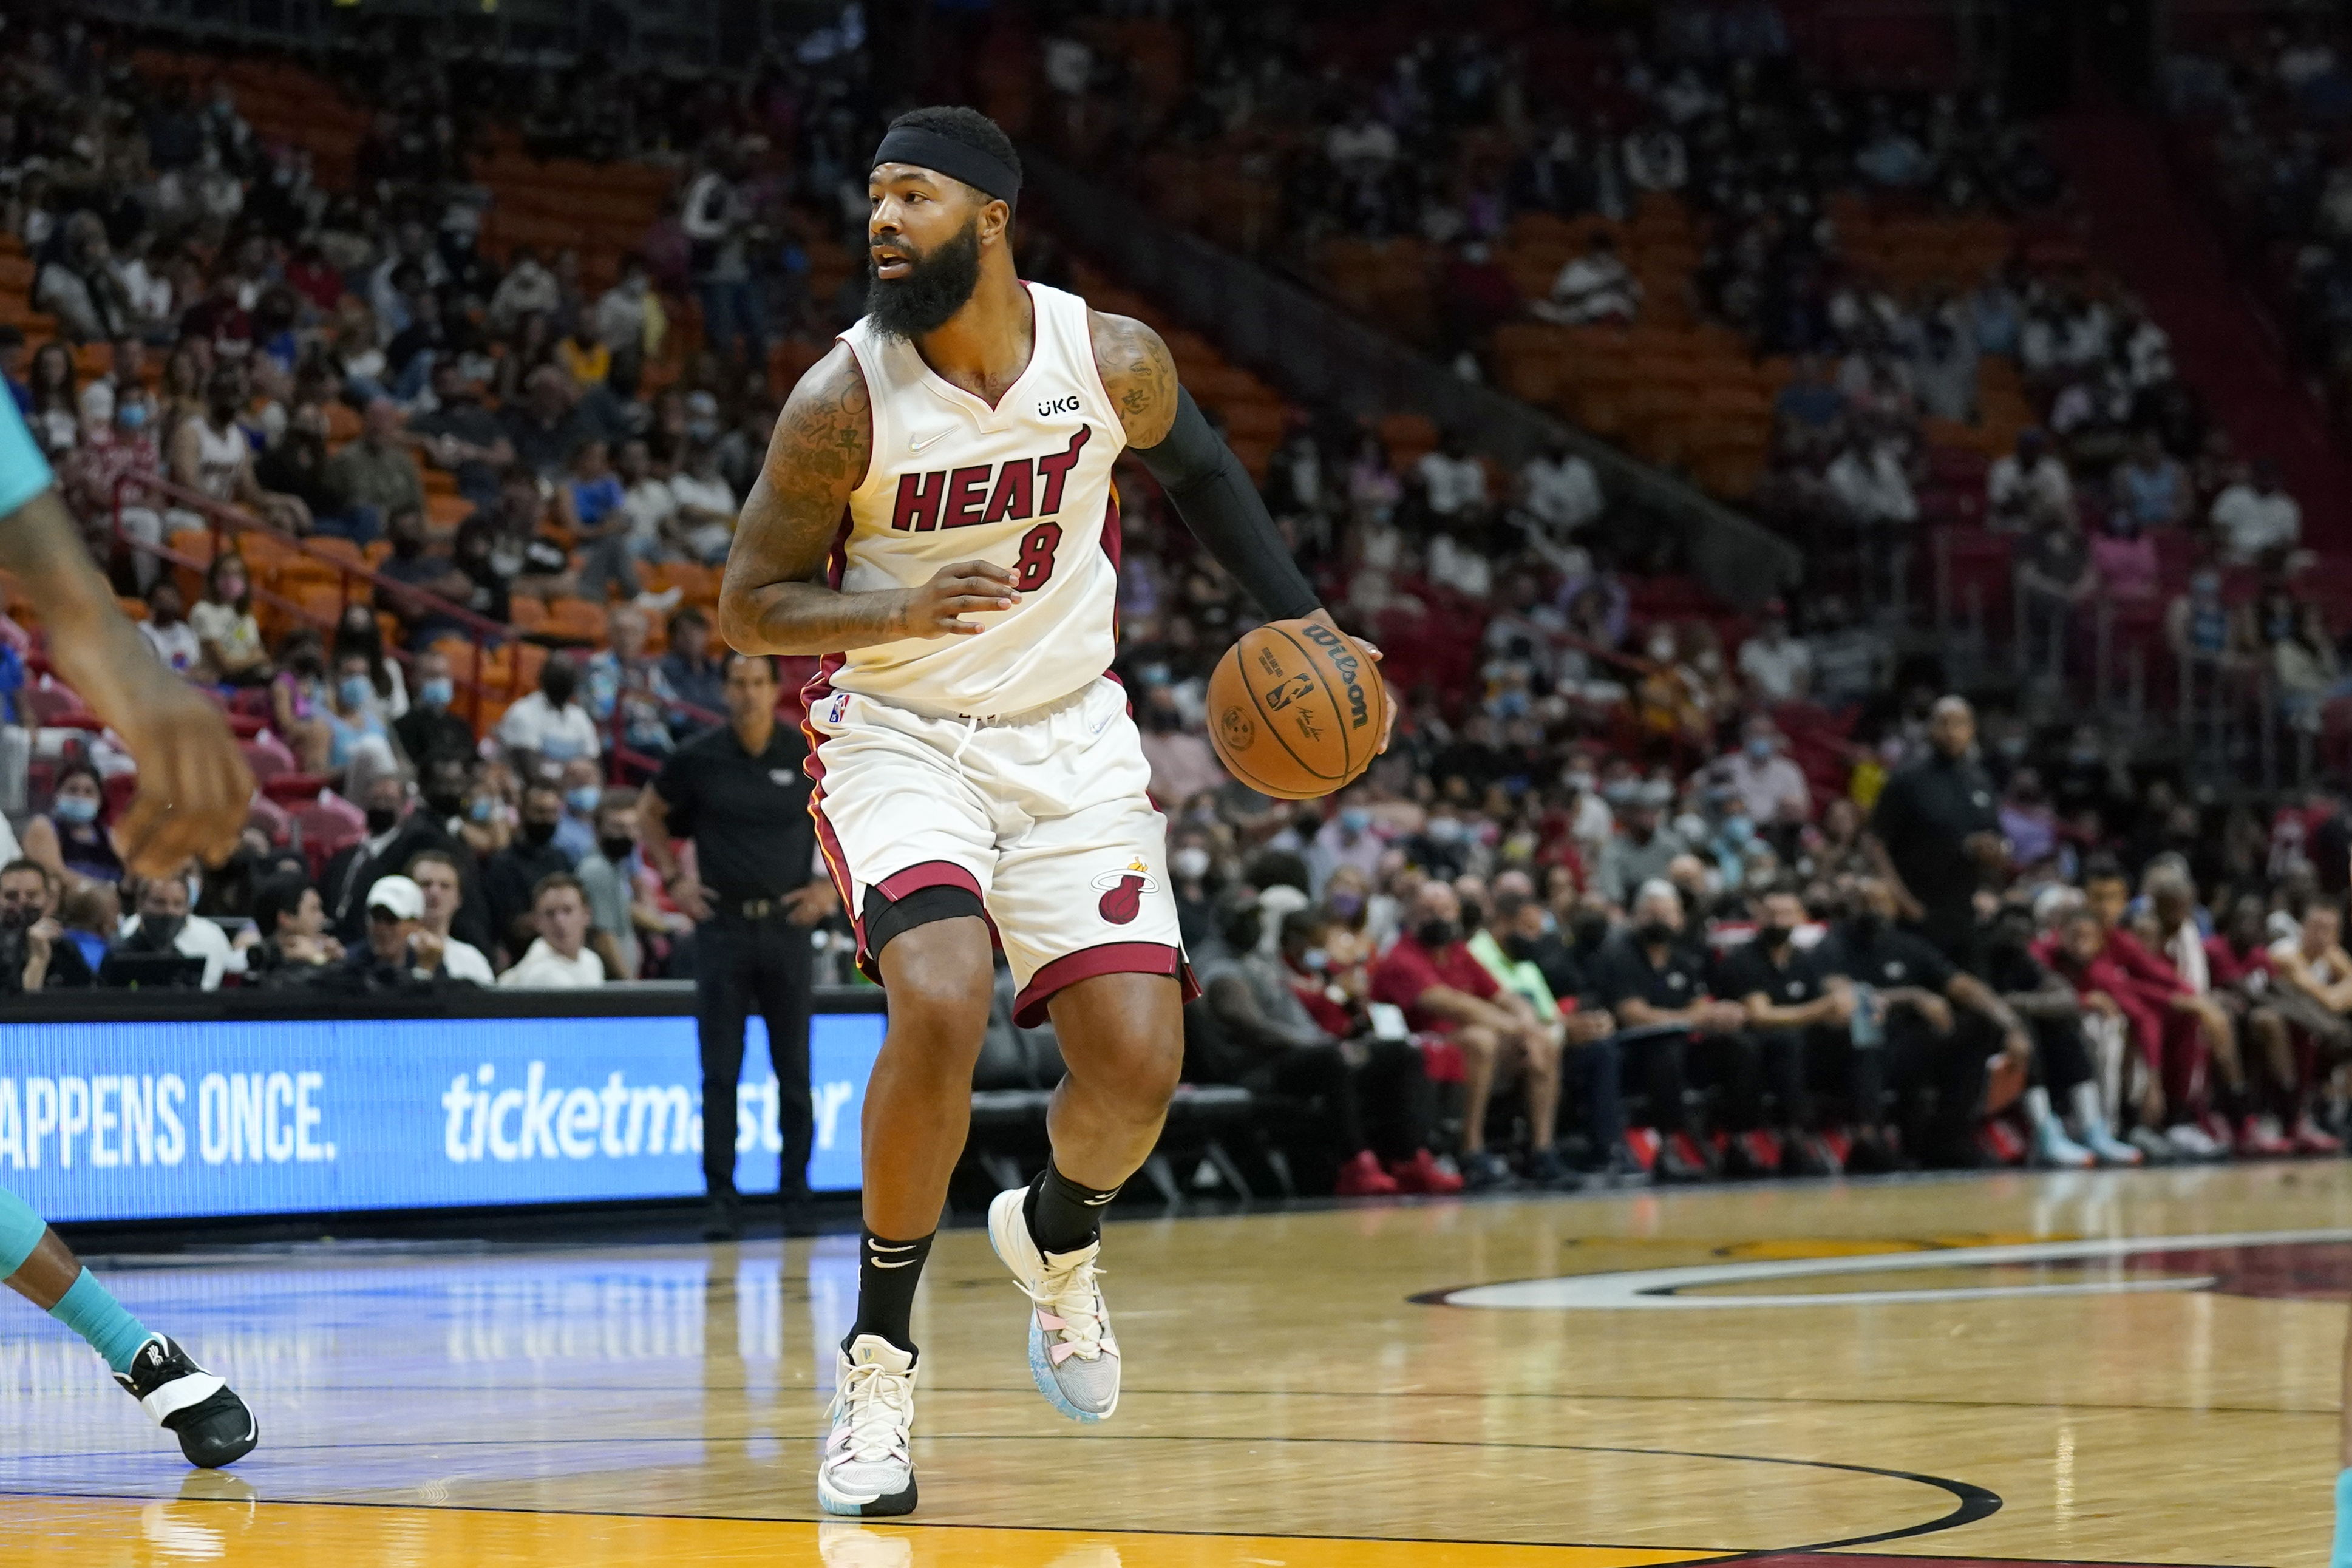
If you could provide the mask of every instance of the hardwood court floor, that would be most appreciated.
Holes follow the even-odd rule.
[[[918,1523],[819,1526],[809,1477],[833,1353],[855,1293],[855,1239],[591,1249],[329,1245],[110,1263],[125,1301],[231,1377],[259,1413],[264,1446],[229,1474],[191,1472],[68,1335],[17,1302],[0,1303],[0,1562],[34,1564],[823,1563],[828,1568],[1634,1568],[1744,1552],[2315,1566],[2326,1557],[2346,1287],[2352,1284],[2352,1163],[2180,1172],[1727,1188],[1588,1197],[1399,1205],[1114,1224],[1105,1255],[1128,1383],[1117,1418],[1088,1429],[1055,1418],[1028,1385],[1020,1301],[975,1229],[945,1234],[935,1250],[916,1322],[924,1349]]]

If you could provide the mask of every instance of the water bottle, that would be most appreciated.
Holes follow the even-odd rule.
[[[1850,1021],[1850,1040],[1855,1050],[1875,1050],[1884,1044],[1883,1024],[1877,1011],[1875,991],[1868,984],[1854,987],[1855,1007]]]

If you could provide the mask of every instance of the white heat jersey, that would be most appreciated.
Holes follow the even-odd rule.
[[[881,334],[862,319],[842,335],[860,363],[872,405],[872,464],[849,502],[847,528],[834,557],[835,586],[851,592],[919,586],[952,562],[982,559],[1013,571],[1023,598],[1013,610],[965,616],[984,628],[979,634],[903,641],[856,649],[826,664],[830,685],[937,716],[1004,716],[1049,705],[1098,680],[1114,660],[1118,536],[1111,469],[1126,438],[1095,361],[1086,302],[1068,293],[1029,283],[1035,335],[1030,364],[995,407],[934,373],[908,340]]]

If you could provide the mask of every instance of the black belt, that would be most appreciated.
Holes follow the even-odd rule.
[[[714,901],[714,915],[719,917],[733,918],[754,923],[789,916],[792,905],[782,897],[735,901]]]

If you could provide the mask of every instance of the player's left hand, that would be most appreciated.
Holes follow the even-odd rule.
[[[1339,628],[1327,609],[1319,609],[1303,619],[1320,624],[1343,636],[1348,636],[1376,666],[1384,657],[1378,646],[1360,637],[1355,637]],[[1396,706],[1392,692],[1388,692],[1389,700],[1384,705],[1383,727],[1377,752],[1385,753],[1391,742],[1396,719]]]
[[[838,904],[835,892],[829,880],[816,880],[786,893],[782,900],[787,907],[787,919],[793,925],[806,927],[814,925],[832,914]]]

